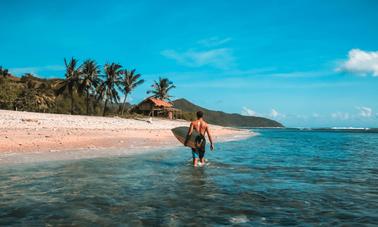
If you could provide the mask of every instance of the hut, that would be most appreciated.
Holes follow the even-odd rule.
[[[141,102],[136,106],[134,107],[132,111],[135,112],[149,116],[168,117],[166,118],[173,119],[178,118],[182,116],[182,111],[173,107],[173,104],[157,98],[151,97],[149,97]]]

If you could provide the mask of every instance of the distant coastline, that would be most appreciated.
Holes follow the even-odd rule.
[[[222,111],[211,110],[197,105],[184,98],[179,98],[173,101],[171,99],[170,90],[177,87],[167,78],[160,78],[153,83],[152,90],[147,91],[148,96],[141,103],[132,105],[127,100],[128,95],[140,85],[144,83],[142,75],[133,70],[123,69],[121,65],[113,64],[105,66],[103,76],[99,67],[95,61],[91,60],[87,60],[80,66],[77,60],[73,58],[68,63],[65,59],[66,69],[65,78],[57,79],[43,79],[29,73],[19,77],[9,74],[7,70],[1,70],[0,74],[0,109],[62,114],[97,116],[117,116],[125,118],[131,118],[137,115],[152,116],[158,115],[166,117],[173,116],[173,118],[187,120],[194,120],[196,111],[200,110],[205,113],[206,119],[209,123],[222,126],[233,127],[284,127],[281,123],[274,120],[262,117],[252,116],[246,116],[235,113],[226,113]],[[143,102],[152,98],[159,101],[152,106],[145,106]],[[124,95],[123,100],[119,97],[122,92]],[[109,93],[113,96],[105,95]],[[160,105],[164,102],[164,106]]]
[[[284,126],[280,123],[271,119],[266,118],[262,117],[250,116],[244,116],[239,114],[233,113],[227,113],[219,111],[210,110],[194,104],[187,100],[182,98],[183,99],[178,99],[173,101],[174,107],[178,108],[189,113],[193,113],[198,110],[203,111],[207,117],[207,121],[210,123],[223,126],[235,127],[244,128],[242,127],[248,128],[252,127],[275,128],[283,128]]]
[[[328,132],[326,131],[333,132],[345,132],[364,133],[378,133],[378,128],[373,128],[353,127],[326,127],[316,128],[294,127],[278,128],[280,127],[251,127],[250,129],[275,129],[279,130],[281,129],[285,130],[302,131],[307,131],[312,132],[310,131],[319,132]],[[245,126],[244,129],[248,129]]]

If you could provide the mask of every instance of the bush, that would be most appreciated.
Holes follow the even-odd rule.
[[[182,119],[189,121],[194,121],[196,118],[196,114],[193,112],[184,112],[183,110],[181,118]]]
[[[14,103],[17,98],[21,93],[22,90],[18,88],[20,87],[18,86],[16,86],[14,82],[6,78],[0,78],[0,108],[3,109],[14,109]]]

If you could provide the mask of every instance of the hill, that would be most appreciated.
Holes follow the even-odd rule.
[[[195,112],[199,110],[203,111],[206,117],[206,121],[210,123],[223,126],[244,127],[284,127],[281,123],[273,120],[261,117],[248,116],[244,116],[239,114],[231,114],[220,111],[215,111],[204,108],[196,105],[192,103],[185,99],[178,99],[173,101],[174,107],[194,115]]]
[[[57,89],[63,80],[61,79],[53,78],[47,79],[39,78],[30,74],[26,74],[21,77],[17,77],[9,74],[5,76],[0,76],[0,109],[36,112],[68,114],[70,111],[71,98],[66,90],[62,95],[57,95]],[[86,103],[85,96],[77,94],[74,94],[73,100],[74,98],[73,114],[86,114]],[[90,104],[88,107],[90,115],[102,115],[103,106],[103,102],[96,100],[94,96],[90,94],[89,99]],[[109,104],[106,111],[112,115],[117,113],[119,108],[119,104]]]

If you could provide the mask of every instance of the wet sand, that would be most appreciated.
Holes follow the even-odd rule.
[[[75,159],[101,157],[120,155],[127,155],[174,147],[182,145],[175,138],[170,130],[175,127],[184,126],[188,126],[189,122],[181,120],[170,120],[154,118],[150,123],[148,119],[125,119],[117,117],[102,117],[37,113],[0,110],[0,164],[11,163],[18,163],[53,160]],[[254,135],[246,130],[227,128],[219,126],[211,125],[213,136],[216,142],[241,139]]]

